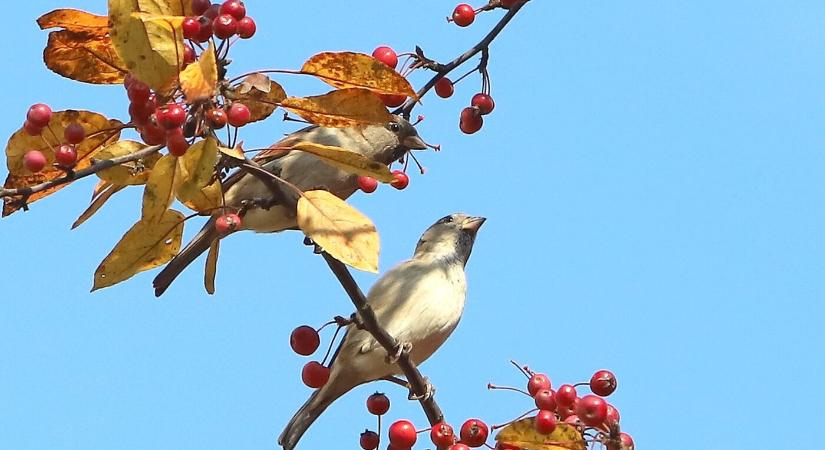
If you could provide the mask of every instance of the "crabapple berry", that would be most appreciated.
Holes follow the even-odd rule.
[[[460,430],[460,441],[470,447],[479,447],[485,444],[486,441],[489,434],[488,426],[482,421],[478,419],[468,419],[462,426]]]
[[[211,108],[205,112],[205,117],[209,126],[215,129],[221,129],[226,125],[227,121],[227,115],[226,111],[220,108]]]
[[[52,114],[50,107],[42,103],[38,103],[30,107],[27,113],[27,119],[29,123],[36,127],[43,128],[49,124]]]
[[[202,43],[207,42],[212,36],[212,24],[213,20],[205,15],[203,15],[198,18],[200,28],[197,34],[193,40],[197,42]]]
[[[564,384],[559,387],[555,394],[556,404],[563,406],[569,406],[573,405],[577,397],[577,393],[575,387],[569,384]]]
[[[378,181],[372,177],[364,176],[357,176],[357,185],[363,192],[367,193],[371,193],[375,191],[378,186]]]
[[[527,387],[528,391],[531,396],[535,396],[538,392],[542,390],[551,389],[551,383],[548,377],[545,374],[537,373],[531,376],[528,382]]]
[[[232,36],[237,32],[237,20],[232,16],[228,14],[222,14],[213,20],[212,27],[214,36],[220,39],[227,39]]]
[[[395,422],[389,427],[388,436],[391,444],[399,448],[411,448],[415,443],[417,439],[416,429],[410,421],[401,419]]]
[[[450,446],[448,450],[470,450],[470,447],[463,443],[460,443],[460,442]]]
[[[320,338],[317,331],[313,328],[307,325],[302,325],[293,330],[290,336],[290,346],[297,354],[305,356],[310,355],[316,351],[320,344]]]
[[[35,173],[39,172],[46,166],[47,162],[45,155],[41,151],[37,150],[30,150],[24,155],[23,162],[25,167],[31,172]]]
[[[555,414],[553,411],[545,410],[540,410],[536,416],[535,421],[535,427],[538,432],[542,434],[551,434],[555,429],[557,425],[557,419]]]
[[[185,123],[186,117],[186,110],[180,104],[174,103],[170,103],[158,109],[156,113],[156,119],[158,124],[164,129],[168,130],[181,127]]]
[[[608,396],[614,392],[617,386],[617,381],[615,375],[611,372],[607,370],[598,370],[591,378],[589,384],[591,391],[595,394],[603,397]]]
[[[365,430],[360,436],[360,445],[363,450],[374,450],[378,447],[380,440],[379,435],[374,432],[369,430]]]
[[[181,128],[174,129],[180,132],[169,133],[167,136],[167,142],[166,144],[169,151],[172,155],[180,157],[184,155],[190,146],[188,142],[184,136]]]
[[[202,15],[210,20],[214,20],[216,18],[221,14],[220,9],[221,5],[217,4],[210,4],[209,8],[204,12],[203,11]]]
[[[251,17],[247,16],[237,21],[237,32],[238,36],[242,39],[249,39],[255,34],[256,30],[256,24]]]
[[[470,25],[474,21],[475,17],[475,12],[472,6],[468,4],[458,4],[452,14],[452,19],[455,24],[461,27],[465,27]]]
[[[575,410],[576,414],[586,425],[595,426],[603,423],[607,416],[607,403],[602,397],[590,394],[581,398],[577,404]]]
[[[618,410],[613,405],[607,404],[607,412],[605,422],[606,424],[611,423],[616,423],[620,422],[620,415]]]
[[[195,15],[201,15],[205,13],[211,6],[211,0],[192,0],[191,4],[192,6],[192,10]]]
[[[166,141],[166,135],[164,130],[150,121],[148,121],[140,130],[140,135],[146,144],[153,145],[163,145]]]
[[[392,172],[394,179],[390,184],[395,188],[399,190],[405,189],[409,184],[409,176],[404,172],[400,170],[395,170]]]
[[[190,17],[185,17],[182,23],[182,29],[184,38],[194,40],[196,39],[200,31],[200,23],[197,17],[188,16]]]
[[[61,144],[55,151],[55,159],[58,164],[63,167],[71,167],[76,163],[77,159],[77,153],[74,145],[70,144]]]
[[[227,119],[229,124],[236,127],[241,127],[247,124],[251,117],[251,112],[247,106],[239,102],[234,102],[229,108],[227,112]]]
[[[189,45],[184,45],[184,64],[187,65],[193,63],[196,59],[196,55],[194,49]]]
[[[431,441],[439,448],[450,446],[455,443],[455,436],[453,428],[448,424],[443,422],[433,425],[430,433]]]
[[[478,93],[473,96],[471,101],[471,105],[477,107],[482,115],[488,114],[492,112],[495,106],[495,104],[491,96],[487,94],[483,93]]]
[[[85,131],[82,125],[78,123],[72,123],[67,126],[64,130],[64,137],[68,143],[73,144],[77,144],[83,141],[85,137]]]
[[[379,94],[379,96],[383,102],[387,107],[397,107],[401,105],[406,101],[407,97],[401,94],[397,95],[387,94]]]
[[[623,450],[634,450],[635,446],[632,437],[628,434],[624,432],[620,432],[620,438]]]
[[[442,98],[448,98],[452,96],[454,92],[454,86],[451,80],[446,77],[441,77],[435,84],[435,91],[438,96]]]
[[[220,7],[220,13],[230,15],[237,20],[243,19],[246,15],[246,10],[245,6],[243,2],[239,0],[226,0]]]
[[[42,128],[36,126],[27,120],[23,122],[23,128],[26,132],[28,134],[32,136],[36,136],[41,134],[42,132]]]
[[[368,410],[371,414],[376,415],[383,415],[389,410],[390,406],[390,400],[384,393],[376,392],[368,397],[366,404]]]
[[[461,110],[459,126],[460,130],[466,134],[472,134],[480,130],[483,124],[483,119],[478,109],[474,107],[468,107]]]
[[[391,48],[387,46],[379,46],[373,51],[372,56],[385,64],[390,67],[394,69],[397,67],[398,60],[396,52]]]
[[[150,88],[144,83],[136,80],[127,88],[127,95],[131,103],[136,104],[140,104],[144,103],[148,101],[150,97]]]
[[[536,393],[533,397],[534,397],[536,407],[542,410],[556,411],[556,402],[553,391],[549,389],[542,389]]]
[[[217,231],[221,234],[225,234],[234,231],[241,226],[241,221],[240,217],[236,214],[232,213],[228,213],[221,216],[216,220],[215,227]]]
[[[319,388],[326,384],[329,378],[330,372],[329,368],[316,361],[310,361],[302,368],[302,380],[307,387],[314,388]]]

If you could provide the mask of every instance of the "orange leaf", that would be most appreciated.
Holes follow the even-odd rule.
[[[199,59],[196,63],[188,65],[179,75],[180,84],[188,103],[193,103],[200,100],[211,98],[215,94],[218,77],[214,44],[210,41],[208,48],[204,50]]]
[[[300,73],[316,76],[331,85],[340,88],[348,88],[353,87],[369,89],[378,93],[409,96],[417,99],[416,93],[408,81],[393,69],[369,55],[351,52],[323,52],[315,55],[305,62]]]
[[[94,84],[115,84],[122,83],[126,73],[125,64],[115,51],[111,39],[104,35],[91,35],[62,30],[49,33],[48,42],[43,57],[47,68],[60,75],[77,81]]]
[[[250,109],[251,115],[250,122],[259,121],[264,119],[271,115],[280,103],[286,98],[286,94],[283,88],[264,74],[254,74],[247,77],[237,86],[226,91],[226,96],[231,99],[240,101]]]
[[[42,30],[53,28],[63,28],[68,31],[102,36],[109,33],[108,17],[97,15],[84,11],[73,9],[58,9],[45,14],[38,18],[37,22]]]
[[[297,114],[308,121],[321,126],[334,127],[345,127],[363,123],[384,123],[392,120],[392,116],[388,113],[385,106],[377,96],[369,90],[357,88],[349,88],[333,91],[323,95],[303,98],[299,97],[289,97],[281,102],[281,106]]]

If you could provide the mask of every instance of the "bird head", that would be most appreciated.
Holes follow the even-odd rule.
[[[427,145],[419,136],[416,129],[409,121],[398,115],[392,115],[391,121],[381,124],[368,125],[363,131],[363,135],[371,144],[372,150],[375,154],[367,155],[374,159],[385,164],[389,164],[400,158],[409,151],[413,149],[426,149]]]
[[[416,247],[415,256],[426,255],[438,258],[455,258],[465,265],[470,256],[477,232],[486,219],[482,217],[475,217],[460,213],[456,213],[441,218],[424,232]]]

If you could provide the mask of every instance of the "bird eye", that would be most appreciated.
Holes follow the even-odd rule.
[[[446,216],[440,220],[439,223],[444,224],[453,222],[453,217],[451,216]]]
[[[401,126],[399,123],[395,122],[389,122],[387,126],[390,131],[394,132],[398,132],[401,130]]]

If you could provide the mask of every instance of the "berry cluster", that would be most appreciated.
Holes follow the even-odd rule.
[[[63,142],[56,148],[52,148],[57,166],[65,170],[73,169],[77,161],[77,154],[76,145],[81,143],[86,138],[86,131],[80,123],[71,123],[64,130]],[[48,127],[52,117],[52,110],[48,105],[40,103],[30,107],[22,128],[31,136],[39,136]],[[33,173],[39,172],[45,168],[48,162],[47,157],[39,150],[29,150],[24,155],[23,162],[26,169]],[[54,135],[53,130],[48,130]]]
[[[252,38],[256,31],[256,25],[253,19],[246,15],[246,9],[244,3],[239,0],[228,0],[220,4],[213,4],[208,0],[192,0],[192,9],[195,16],[186,17],[182,25],[184,37],[194,42],[203,43],[214,37],[221,40],[228,39],[236,35],[242,39]]]
[[[378,186],[378,181],[372,177],[364,176],[358,176],[357,183],[359,189],[366,193],[370,193],[375,192]],[[390,185],[399,190],[404,190],[409,184],[409,176],[402,170],[393,170],[392,172],[394,179],[390,184]]]
[[[305,324],[294,329],[290,336],[290,345],[293,351],[298,354],[304,356],[312,355],[316,351],[320,345],[320,337],[317,330]],[[319,388],[326,384],[329,378],[330,369],[321,362],[313,360],[304,365],[301,375],[303,383],[310,388]]]

